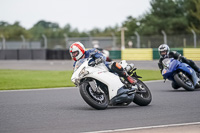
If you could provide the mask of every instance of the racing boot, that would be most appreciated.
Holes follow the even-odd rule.
[[[199,79],[200,77],[200,67],[197,73],[199,74],[197,75]]]
[[[131,84],[134,85],[138,82],[130,76],[129,75],[126,77],[123,78]]]
[[[200,78],[200,68],[196,65],[194,61],[190,60],[189,59],[189,64],[197,73],[198,78]]]
[[[134,85],[138,82],[129,75],[128,74],[119,63],[115,62],[113,64],[112,62],[111,69],[112,71],[116,72],[119,76],[124,78],[127,82],[133,85]]]
[[[196,73],[198,79],[197,80],[198,84],[200,84],[200,68]]]
[[[196,83],[195,88],[200,88],[200,78],[200,73],[198,73],[199,75],[196,76],[198,76],[197,85]]]

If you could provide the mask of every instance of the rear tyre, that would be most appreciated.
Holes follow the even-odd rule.
[[[195,88],[193,82],[192,81],[188,76],[181,72],[178,73],[174,75],[174,79],[178,85],[184,88],[185,90],[190,91],[194,91]]]
[[[87,82],[85,82],[81,84],[79,88],[80,93],[82,97],[85,101],[88,104],[92,107],[99,110],[102,110],[107,108],[109,101],[109,100],[106,94],[104,93],[106,92],[102,93],[97,93],[93,91],[89,83]]]
[[[138,79],[137,80],[138,90],[136,91],[135,96],[133,100],[134,103],[140,106],[146,106],[150,104],[152,100],[152,96],[150,91],[148,87],[141,81]]]

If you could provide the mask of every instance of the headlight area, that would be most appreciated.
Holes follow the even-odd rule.
[[[89,74],[89,71],[85,70],[85,67],[80,71],[79,76],[81,78]]]
[[[75,78],[71,80],[73,81],[72,82],[77,86],[79,85],[80,81],[80,80]]]
[[[75,83],[75,78],[74,78],[70,80],[73,81],[71,82]]]
[[[81,79],[88,74],[89,74],[89,71],[85,70],[85,66],[80,72],[78,75],[79,76],[72,79],[70,80],[77,86],[78,86],[80,82]]]

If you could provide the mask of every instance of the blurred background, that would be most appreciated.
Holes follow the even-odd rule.
[[[0,13],[3,18],[0,18],[0,59],[70,59],[68,52],[68,48],[73,42],[78,41],[82,42],[87,49],[92,48],[96,45],[110,52],[111,58],[120,59],[123,57],[122,50],[127,49],[139,49],[148,48],[153,50],[151,59],[158,59],[157,50],[158,46],[163,43],[167,43],[172,48],[179,51],[184,55],[184,48],[200,48],[200,0],[142,0],[142,2],[138,0],[131,0],[115,1],[111,0],[110,2],[105,1],[101,1],[94,2],[90,0],[86,0],[82,3],[80,0],[76,0],[71,4],[72,0],[66,1],[61,0],[55,1],[46,1],[42,2],[36,1],[28,1],[20,0],[16,1],[6,0],[1,0]],[[68,9],[68,11],[62,10],[64,8]],[[28,23],[28,19],[33,21]],[[49,11],[47,11],[52,9],[53,13]],[[12,20],[10,16],[14,17]],[[44,16],[39,16],[40,14]]]

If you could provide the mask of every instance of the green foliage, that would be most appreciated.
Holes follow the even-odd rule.
[[[14,24],[10,24],[4,21],[0,21],[0,36],[2,33],[7,40],[21,40],[20,35],[24,35],[25,39],[38,40],[42,39],[42,34],[45,34],[47,38],[53,38],[51,39],[60,38],[64,38],[64,35],[67,35],[69,37],[89,37],[88,32],[92,37],[110,36],[114,35],[120,37],[119,27],[126,27],[128,30],[125,32],[126,38],[133,36],[135,36],[134,33],[136,31],[141,35],[160,35],[163,29],[168,35],[178,34],[191,33],[191,29],[195,29],[195,32],[200,33],[200,0],[150,0],[151,9],[141,16],[137,18],[133,18],[132,16],[128,16],[120,26],[116,25],[112,27],[105,27],[104,29],[94,28],[89,31],[80,32],[77,28],[72,28],[71,24],[67,24],[62,28],[56,23],[43,20],[38,21],[33,27],[27,30],[21,26],[19,22],[15,22]]]
[[[26,29],[19,25],[21,24],[18,22],[16,22],[12,25],[9,24],[9,23],[2,21],[0,21],[0,35],[3,34],[6,39],[8,39],[12,38],[14,40],[21,40],[20,35],[24,35],[25,38],[30,38],[31,36],[31,35]]]
[[[94,37],[101,37],[110,36],[110,37],[114,35],[116,36],[117,35],[121,35],[117,33],[119,33],[118,30],[119,28],[117,24],[116,26],[112,27],[107,27],[103,30],[99,29],[100,28],[95,28],[89,31],[90,35]]]
[[[44,34],[48,37],[51,38],[57,38],[59,37],[61,33],[60,32],[61,30],[58,24],[56,23],[47,22],[43,20],[42,20],[38,22],[29,30],[32,35],[34,35],[34,38],[31,39],[37,39],[37,40],[41,38],[43,33]]]
[[[161,34],[162,29],[163,30],[167,33],[170,34],[176,34],[185,33],[188,27],[188,23],[183,11],[183,6],[180,6],[180,4],[178,1],[168,0],[152,0],[150,3],[152,8],[151,8],[150,12],[145,15],[141,20],[140,22],[141,22],[142,27],[140,31],[140,33],[148,35],[159,34]]]
[[[190,15],[192,16],[189,18],[194,19],[190,21],[190,28],[194,30],[195,32],[200,33],[200,24],[199,26],[200,22],[200,0],[194,0],[190,1],[193,3],[190,3],[194,5],[190,5],[190,6],[195,8],[191,8],[189,14]]]
[[[134,32],[132,31],[137,31],[137,30],[139,27],[139,21],[135,18],[134,18],[131,16],[127,17],[127,20],[122,24],[124,28],[125,26],[128,30],[124,33],[126,33],[126,36],[134,36]]]

